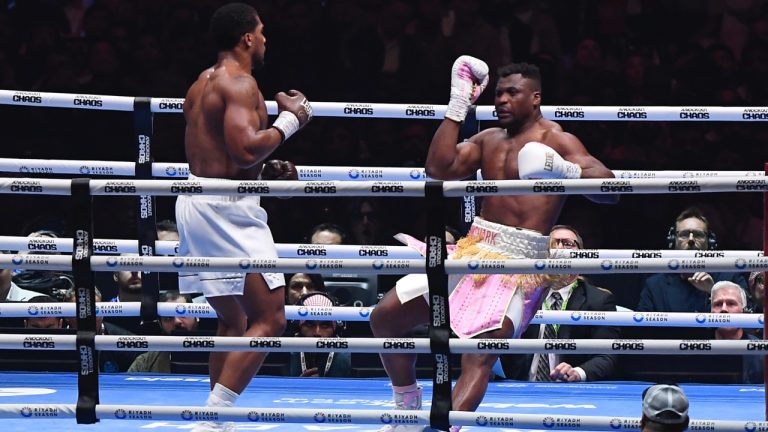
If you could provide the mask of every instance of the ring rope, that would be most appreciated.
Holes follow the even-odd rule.
[[[756,313],[734,313],[660,312],[607,311],[576,311],[538,310],[530,324],[597,325],[602,326],[607,325],[631,327],[692,327],[709,328],[720,327],[763,328],[763,315]],[[349,307],[339,306],[329,307],[285,305],[286,320],[323,320],[368,321],[375,306]],[[74,303],[57,303],[0,303],[0,317],[74,317],[76,311]],[[162,317],[186,317],[217,318],[213,308],[205,303],[158,302],[157,307],[158,315]],[[97,316],[111,316],[128,317],[139,316],[140,302],[97,302],[96,306]]]
[[[113,256],[92,256],[90,260],[93,271],[119,271],[186,272],[213,271],[225,271],[254,273],[273,272],[293,273],[310,271],[315,272],[332,271],[338,273],[386,274],[425,273],[427,265],[423,259],[307,259],[287,258],[267,259],[208,257]],[[692,271],[725,272],[768,271],[768,257],[749,258],[712,258],[672,259],[650,258],[623,259],[533,259],[489,260],[449,260],[444,264],[447,274],[557,274],[657,273],[688,273]],[[0,267],[34,270],[51,270],[68,271],[72,269],[71,255],[7,254],[0,254]]]
[[[136,405],[118,405],[96,404],[96,415],[101,420],[154,420],[187,422],[210,421],[231,421],[247,423],[257,422],[262,424],[305,423],[328,426],[348,424],[378,424],[429,425],[429,412],[421,410],[373,410],[361,409],[349,410],[314,408],[310,409],[296,408],[246,408],[224,407]],[[516,413],[450,411],[449,416],[451,425],[480,427],[503,428],[540,429],[566,428],[570,430],[611,431],[620,430],[639,430],[640,417],[520,414]],[[75,404],[0,404],[0,418],[9,419],[23,418],[28,419],[75,419]],[[768,430],[768,422],[758,420],[750,421],[690,419],[689,430],[714,430],[730,432]]]
[[[690,106],[541,106],[542,116],[552,120],[587,121],[768,121],[768,107],[712,107]],[[9,105],[98,110],[119,111],[133,111],[136,97],[6,90],[0,90],[0,105]],[[440,119],[444,117],[448,105],[413,104],[356,103],[352,102],[312,102],[313,115],[319,117],[374,118]],[[150,98],[150,110],[154,113],[182,113],[184,98]],[[495,106],[476,106],[476,116],[478,120],[496,120]],[[268,114],[273,115],[277,114],[277,104],[273,101],[265,101]]]
[[[352,182],[344,181],[245,181],[223,180],[90,180],[91,196],[132,196],[145,195],[168,196],[191,195],[262,196],[379,196],[424,197],[425,182],[369,181]],[[508,195],[542,195],[647,194],[736,192],[768,192],[768,176],[748,176],[744,177],[702,178],[691,180],[663,179],[608,179],[526,180],[466,181],[442,181],[443,190],[446,197]],[[0,194],[71,195],[71,179],[15,178],[2,177],[0,181]]]
[[[186,351],[213,352],[238,351],[275,352],[331,352],[428,354],[432,352],[429,338],[373,338],[253,337],[191,336],[131,336],[95,335],[95,346],[98,351]],[[647,339],[461,339],[451,338],[449,342],[450,352],[456,354],[472,353],[501,354],[553,353],[560,354],[620,354],[731,355],[764,355],[768,349],[768,340],[674,339],[663,340]],[[11,350],[28,349],[46,351],[76,350],[76,335],[55,335],[1,334],[0,339],[0,350]]]
[[[25,174],[59,174],[97,176],[135,176],[135,163],[118,161],[21,159],[7,158],[0,158],[0,172],[17,172]],[[365,167],[339,166],[297,166],[299,180],[307,181],[322,180],[345,180],[414,181],[427,179],[424,168]],[[645,170],[612,170],[615,178],[693,178],[763,176],[764,171],[694,171],[672,170],[651,171]],[[189,175],[188,163],[165,163],[153,162],[152,167],[152,177],[185,178]]]
[[[373,257],[385,257],[389,259],[419,259],[423,256],[411,247],[403,246],[369,245],[334,245],[284,243],[275,245],[279,258],[305,258],[309,256],[346,259]],[[709,251],[685,250],[587,249],[572,250],[561,249],[550,249],[550,258],[657,258],[674,259],[693,258],[743,258],[762,257],[765,252],[756,250],[713,250]],[[43,253],[71,253],[73,249],[73,238],[28,237],[22,236],[0,236],[0,250],[11,251]],[[138,253],[138,241],[117,239],[93,239],[94,254]],[[160,255],[176,256],[179,246],[179,241],[156,240],[155,245],[155,254]]]

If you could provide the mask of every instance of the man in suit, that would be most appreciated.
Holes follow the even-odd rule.
[[[517,354],[501,356],[502,367],[507,378],[528,381],[556,381],[575,382],[605,380],[611,378],[617,369],[617,355],[567,354],[543,354]],[[547,310],[594,311],[616,311],[616,303],[613,295],[610,291],[593,285],[583,278],[578,276],[575,282],[557,289],[551,288],[545,298],[542,309]],[[620,328],[613,326],[557,325],[539,325],[531,324],[522,338],[593,339],[615,339],[620,337]],[[575,229],[566,225],[556,225],[550,231],[550,248],[567,249],[582,249],[583,240]]]

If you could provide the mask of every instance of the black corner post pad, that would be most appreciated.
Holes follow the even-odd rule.
[[[476,105],[471,105],[464,120],[461,125],[459,138],[463,140],[467,139],[479,132],[479,122],[477,118]]]
[[[451,395],[452,389],[449,340],[450,336],[450,321],[448,303],[448,280],[445,268],[445,262],[447,255],[447,250],[445,242],[445,199],[443,191],[443,181],[427,181],[425,185],[426,209],[426,231],[427,235],[426,260],[426,271],[428,279],[430,312],[429,329],[430,347],[434,357],[433,362],[434,368],[432,405],[430,413],[430,425],[433,429],[448,430],[450,426],[449,419],[449,414],[451,410]]]
[[[76,318],[78,331],[76,338],[76,345],[79,360],[78,377],[78,399],[76,409],[76,419],[78,424],[92,424],[98,421],[96,414],[96,406],[99,402],[99,390],[97,352],[95,346],[96,324],[96,316],[95,287],[90,259],[93,253],[93,230],[92,199],[90,188],[90,179],[86,178],[72,179],[71,190],[74,210],[73,221],[74,234],[72,260],[73,276],[76,292]]]
[[[98,422],[96,411],[96,405],[99,404],[99,392],[98,369],[97,353],[95,347],[95,332],[78,330],[76,337],[76,344],[79,356],[78,381],[78,398],[76,406],[76,420],[78,424],[92,424]]]
[[[136,97],[134,101],[134,123],[137,149],[135,169],[136,179],[143,180],[153,179],[152,165],[153,115],[151,108],[151,97]],[[137,203],[138,207],[138,240],[140,256],[155,256],[155,243],[157,239],[156,224],[156,198],[147,194],[138,197]],[[159,273],[143,272],[142,277],[142,285],[143,289],[140,313],[142,325],[150,329],[154,328],[153,323],[158,320],[157,305],[159,298]]]

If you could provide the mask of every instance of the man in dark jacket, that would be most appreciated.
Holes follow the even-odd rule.
[[[569,354],[523,354],[505,355],[501,357],[502,366],[507,378],[528,381],[560,381],[575,382],[611,379],[617,369],[617,355]],[[580,276],[573,283],[558,289],[550,289],[541,308],[545,310],[593,311],[616,311],[616,303],[613,295],[610,291],[593,285]],[[531,325],[522,336],[527,339],[546,338],[569,339],[615,339],[620,337],[620,329],[614,326],[558,325]],[[577,231],[570,226],[556,225],[550,230],[550,248],[582,249],[583,242]]]
[[[661,273],[650,276],[643,285],[638,305],[636,310],[646,312],[694,312],[709,313],[711,308],[710,297],[711,289],[716,282],[727,281],[735,283],[746,290],[747,286],[744,275],[740,273],[716,272],[709,273],[701,271],[692,273]],[[677,217],[675,223],[668,231],[667,241],[669,249],[706,251],[717,248],[716,237],[710,228],[708,220],[699,209],[691,207],[685,210]],[[702,252],[701,256],[708,256],[707,252]]]

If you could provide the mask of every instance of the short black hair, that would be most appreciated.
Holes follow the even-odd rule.
[[[156,223],[156,230],[159,231],[163,231],[178,232],[177,223],[172,220],[168,219],[164,219]]]
[[[338,235],[341,240],[341,244],[347,244],[348,236],[345,230],[339,225],[332,223],[321,223],[312,228],[310,232],[309,237],[307,241],[311,243],[311,238],[315,233],[323,231],[327,231]]]
[[[523,62],[519,63],[513,63],[500,67],[497,71],[499,77],[505,77],[516,74],[519,74],[523,77],[534,81],[538,84],[539,90],[541,87],[541,73],[539,68],[535,65]]]
[[[223,51],[232,49],[236,46],[243,34],[251,32],[257,27],[260,22],[257,11],[249,5],[242,3],[229,3],[216,10],[211,18],[210,29],[217,51]]]

